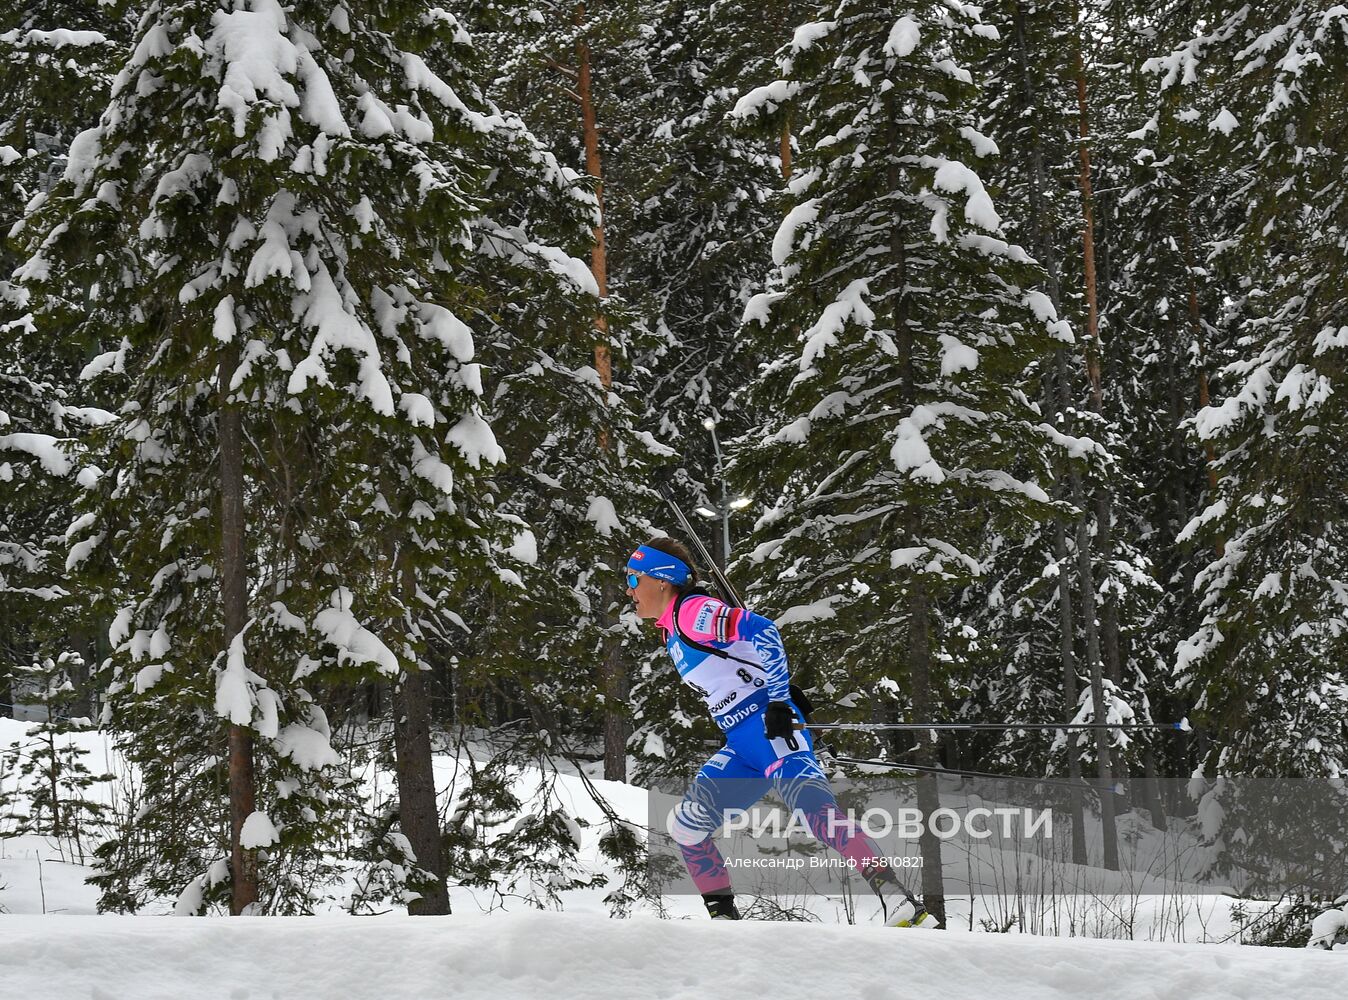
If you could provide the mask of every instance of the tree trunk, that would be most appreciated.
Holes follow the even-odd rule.
[[[599,291],[600,307],[595,316],[596,340],[594,350],[595,366],[606,392],[612,385],[612,358],[604,309],[607,297],[607,262],[604,219],[603,176],[596,111],[593,96],[590,49],[583,35],[577,43],[577,95],[580,100],[586,171],[597,183],[600,217],[594,231],[591,269]],[[626,745],[630,734],[626,707],[629,685],[621,645],[611,636],[606,639],[601,668],[601,681],[604,698],[604,776],[607,780],[626,781]],[[606,580],[601,589],[603,615],[609,615],[619,602],[619,590],[616,583]],[[600,451],[611,451],[612,443],[607,427],[601,426],[597,432]],[[576,10],[576,25],[584,25],[587,5],[580,3]]]
[[[409,663],[396,689],[394,729],[400,825],[416,856],[418,866],[431,877],[431,881],[414,886],[422,897],[407,904],[409,915],[444,915],[450,912],[432,763],[429,704],[423,676],[416,663]]]
[[[13,643],[8,629],[0,628],[0,718],[13,718],[15,703],[10,665],[14,662]]]
[[[1210,405],[1210,390],[1206,367],[1207,346],[1202,323],[1191,231],[1190,217],[1187,205],[1182,210],[1181,232],[1185,269],[1188,282],[1188,296],[1190,325],[1198,350],[1196,362],[1197,372],[1197,391],[1199,408],[1205,408]],[[1218,488],[1218,477],[1216,469],[1216,453],[1214,444],[1209,440],[1205,444],[1206,470],[1210,499],[1216,499]],[[1224,540],[1219,538],[1216,543],[1215,550],[1218,557],[1224,556]]]
[[[222,349],[219,372],[219,391],[221,399],[219,430],[221,509],[221,587],[225,649],[228,650],[247,623],[247,605],[242,428],[242,409],[229,401],[229,385],[238,363],[239,353],[237,342],[231,342]],[[255,784],[252,734],[247,727],[231,724],[228,733],[228,777],[231,829],[231,915],[239,915],[248,911],[258,900],[257,851],[244,849],[240,842],[243,825],[255,809]]]
[[[1164,832],[1168,829],[1168,825],[1164,804],[1161,793],[1160,779],[1154,751],[1148,746],[1144,751],[1144,767],[1146,783],[1146,799],[1151,817],[1152,825],[1158,830]]]
[[[922,773],[916,778],[918,807],[924,819],[919,839],[919,845],[922,858],[922,881],[923,905],[943,929],[946,923],[941,841],[931,830],[929,820],[940,807],[938,778],[935,774]],[[914,578],[910,599],[909,669],[912,686],[914,712],[919,719],[931,719],[933,715],[931,672],[929,607],[924,578],[919,575]],[[918,733],[917,763],[926,766],[937,764],[927,732]]]
[[[1083,516],[1077,521],[1077,541],[1078,569],[1087,641],[1087,652],[1091,675],[1092,698],[1095,708],[1094,721],[1102,722],[1105,711],[1101,650],[1094,610],[1097,605],[1087,517]],[[1111,870],[1118,870],[1118,851],[1114,804],[1110,735],[1108,729],[1096,728],[1095,734],[1100,784],[1099,793],[1104,846],[1104,865]],[[1075,504],[1084,506],[1084,491],[1079,473],[1073,470],[1070,476]]]
[[[1070,719],[1075,712],[1078,700],[1076,659],[1074,646],[1075,630],[1066,538],[1066,526],[1063,518],[1055,518],[1054,554],[1059,567],[1058,581],[1059,597],[1060,648],[1064,688],[1064,700],[1068,706],[1066,718]],[[1072,856],[1074,864],[1087,865],[1083,797],[1080,789],[1081,775],[1077,733],[1069,732],[1065,734],[1069,781],[1073,782],[1070,794]]]
[[[1095,245],[1094,201],[1092,187],[1089,145],[1091,139],[1086,71],[1078,28],[1074,61],[1079,117],[1080,188],[1083,220],[1083,256],[1087,314],[1085,360],[1090,386],[1091,411],[1098,417],[1103,417],[1101,358],[1103,353],[1099,336],[1099,318]],[[1105,574],[1102,586],[1105,592],[1100,617],[1103,658],[1109,677],[1117,685],[1121,685],[1121,656],[1116,602],[1113,588],[1109,586],[1113,553],[1112,542],[1112,494],[1102,486],[1096,490],[1095,503],[1097,523],[1096,544]]]
[[[1087,314],[1085,354],[1092,412],[1098,417],[1103,417],[1103,402],[1095,256],[1094,215],[1089,144],[1091,139],[1087,78],[1077,10],[1073,4],[1073,20],[1076,27],[1074,61],[1078,106],[1080,177],[1083,224],[1083,252]],[[1121,684],[1121,657],[1116,599],[1110,581],[1112,557],[1112,495],[1103,484],[1096,492],[1096,547],[1106,573],[1098,636],[1093,618],[1088,618],[1088,644],[1097,647],[1091,655],[1092,690],[1097,722],[1103,722],[1105,709],[1101,661],[1116,685]],[[1118,870],[1118,849],[1114,813],[1113,783],[1108,730],[1095,730],[1102,788],[1100,792],[1106,868]],[[1090,557],[1089,537],[1084,518],[1078,528],[1083,595],[1089,591],[1094,604],[1095,586]],[[1076,498],[1079,506],[1084,500],[1084,494]]]
[[[1166,380],[1167,397],[1170,414],[1170,454],[1173,467],[1177,473],[1188,465],[1188,445],[1182,425],[1184,419],[1185,407],[1177,369],[1183,365],[1184,350],[1181,338],[1177,336],[1173,354],[1167,354],[1163,373]],[[1183,475],[1167,476],[1167,490],[1171,522],[1167,537],[1175,537],[1188,522],[1190,506]]]
[[[1078,701],[1074,611],[1066,541],[1066,522],[1061,518],[1055,518],[1054,555],[1059,567],[1059,624],[1064,693],[1068,719],[1075,713]],[[1049,296],[1056,313],[1062,314],[1058,264],[1043,199],[1046,184],[1042,147],[1038,132],[1033,130],[1030,144],[1031,166],[1031,229],[1039,258],[1045,266]],[[1081,776],[1077,733],[1068,733],[1067,739],[1068,775],[1074,786],[1070,793],[1073,863],[1087,864],[1083,797],[1079,787]],[[1038,99],[1032,76],[1022,6],[1017,2],[1014,7],[1015,37],[1020,63],[1022,88],[1027,108],[1038,109]],[[1071,402],[1064,352],[1060,348],[1057,352],[1056,396],[1050,400],[1050,412],[1056,412],[1060,421],[1066,421]]]
[[[930,605],[924,578],[918,573],[910,582],[908,665],[914,711],[919,719],[932,719],[934,711],[931,668]],[[918,841],[923,862],[922,879],[923,904],[942,928],[946,923],[942,861],[940,840],[925,821]],[[916,381],[913,363],[913,334],[906,317],[907,296],[901,294],[895,297],[893,317],[898,348],[902,386],[900,405],[917,405]],[[918,809],[929,819],[940,806],[937,777],[927,772],[917,777]],[[896,268],[896,286],[902,288],[906,282],[907,259],[902,226],[893,225],[890,237],[890,252]],[[887,179],[890,191],[899,191],[900,181],[896,159],[900,156],[896,124],[896,109],[890,107],[888,140],[890,160]],[[906,518],[910,544],[917,544],[923,532],[921,511],[912,507]],[[917,763],[930,766],[936,762],[927,733],[918,734]]]

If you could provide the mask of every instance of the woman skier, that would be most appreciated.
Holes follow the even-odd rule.
[[[729,809],[746,809],[774,787],[794,814],[802,814],[814,835],[853,864],[880,899],[890,926],[915,926],[932,918],[879,857],[875,845],[842,817],[827,778],[816,757],[808,731],[794,728],[803,715],[792,701],[787,656],[774,622],[696,590],[695,563],[685,546],[670,538],[657,536],[635,550],[627,562],[627,592],[641,618],[655,621],[666,637],[666,646],[682,679],[702,697],[725,738],[725,745],[702,766],[675,812],[670,829],[712,919],[740,919],[724,860],[712,837]]]

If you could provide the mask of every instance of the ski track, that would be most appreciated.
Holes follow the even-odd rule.
[[[874,1000],[909,996],[1009,1000],[1097,998],[1212,1000],[1265,997],[1340,1000],[1348,989],[1348,963],[1341,954],[1299,950],[891,930],[883,928],[747,921],[733,925],[642,917],[620,921],[592,915],[529,912],[442,917],[153,918],[112,916],[0,916],[0,993],[8,1000],[392,1000],[400,998],[715,1000],[763,996]]]

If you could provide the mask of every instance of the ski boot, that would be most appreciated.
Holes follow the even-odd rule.
[[[735,905],[733,893],[727,891],[723,892],[703,894],[703,899],[712,920],[740,920],[741,916]]]
[[[863,866],[862,876],[880,901],[884,926],[903,927],[921,927],[932,928],[936,926],[935,918],[907,890],[888,865]]]

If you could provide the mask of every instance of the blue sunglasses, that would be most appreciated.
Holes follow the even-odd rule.
[[[634,589],[638,586],[639,578],[645,574],[629,572],[626,575],[626,581],[629,588]]]

